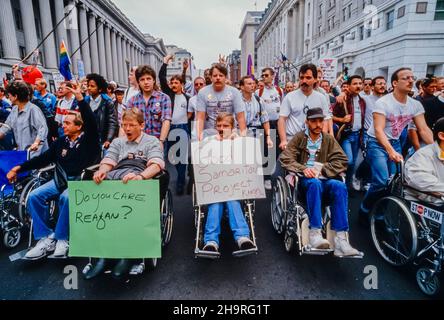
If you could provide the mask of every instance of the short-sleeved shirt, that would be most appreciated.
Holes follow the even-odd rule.
[[[39,91],[35,91],[34,95],[36,99],[42,102],[45,106],[45,107],[49,114],[54,115],[55,115],[56,109],[57,100],[56,96],[48,92],[45,96],[42,96],[40,92]]]
[[[261,107],[258,100],[259,98],[253,95],[250,101],[248,101],[243,98],[243,99],[245,106],[246,120],[247,126],[248,128],[255,127],[261,127],[263,123],[269,122],[269,118],[267,112],[262,108]]]
[[[171,101],[169,97],[165,94],[157,91],[154,91],[148,101],[147,104],[142,93],[139,93],[131,99],[128,103],[128,109],[137,108],[143,112],[145,120],[145,133],[159,138],[161,133],[162,125],[164,121],[171,121],[172,117],[172,110]]]
[[[178,95],[176,93],[175,97],[175,101],[172,119],[172,124],[175,125],[187,124],[188,122],[188,103],[186,98],[184,94]]]
[[[147,162],[147,167],[153,164],[158,164],[163,170],[165,167],[162,148],[159,140],[152,136],[143,133],[136,141],[131,142],[125,137],[114,139],[110,146],[106,155],[101,164],[107,164],[114,167],[123,160],[130,159],[139,159]]]
[[[375,107],[376,102],[380,99],[380,97],[375,95],[371,95],[367,96],[362,97],[364,100],[366,104],[366,111],[365,116],[364,127],[365,131],[366,131],[370,130],[368,129],[373,126],[373,111]]]
[[[204,129],[214,129],[216,124],[216,118],[221,113],[227,113],[236,115],[245,111],[245,107],[243,102],[241,93],[235,88],[227,85],[221,92],[216,92],[211,84],[210,85],[200,90],[197,100],[197,112],[206,112],[207,116]]]
[[[271,121],[277,121],[279,118],[281,103],[282,102],[280,94],[278,90],[274,86],[270,88],[265,87],[262,94],[261,98],[261,102],[263,105],[267,113],[270,120]],[[261,90],[257,90],[256,93],[258,96]]]
[[[352,129],[353,132],[357,132],[361,130],[362,128],[362,113],[361,108],[359,102],[359,96],[357,96],[353,98],[354,112],[354,121]]]
[[[307,168],[314,168],[316,160],[317,154],[321,148],[323,139],[322,133],[318,139],[319,140],[313,141],[311,138],[308,130],[306,130],[306,135],[308,138],[307,143],[307,147],[309,154],[309,158],[306,165]]]
[[[376,102],[373,114],[383,114],[386,118],[386,125],[384,131],[388,139],[398,140],[404,130],[411,122],[417,116],[425,113],[424,109],[420,102],[408,97],[406,105],[401,103],[395,99],[393,94],[390,94],[383,97]],[[376,139],[375,129],[373,124],[368,131],[368,135]]]
[[[281,109],[280,116],[287,118],[286,127],[287,138],[289,142],[296,134],[305,130],[305,123],[308,110],[315,108],[322,108],[322,109],[327,121],[331,119],[331,112],[329,106],[329,102],[325,96],[317,91],[313,91],[311,95],[307,96],[299,89],[288,94],[284,99]]]

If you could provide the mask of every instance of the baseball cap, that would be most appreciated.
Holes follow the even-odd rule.
[[[307,120],[315,119],[319,119],[320,118],[325,119],[326,117],[323,113],[323,112],[322,108],[312,108],[314,109],[309,109],[307,112]]]

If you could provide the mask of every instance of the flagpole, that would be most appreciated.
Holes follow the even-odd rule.
[[[67,13],[66,13],[64,17],[60,20],[49,34],[39,43],[37,47],[28,54],[25,58],[20,61],[20,63],[22,63],[30,58],[33,53],[41,47],[44,43],[56,30],[59,26],[71,13],[74,9],[76,7],[74,7]]]

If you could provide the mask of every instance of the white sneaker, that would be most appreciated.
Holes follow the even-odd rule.
[[[25,256],[26,259],[32,260],[36,260],[40,259],[44,257],[50,252],[54,251],[56,246],[56,240],[48,238],[44,238],[40,240],[39,240],[35,247],[28,251],[26,255]]]
[[[69,249],[69,242],[65,240],[58,240],[56,246],[55,251],[53,256],[57,258],[62,257],[66,257]]]
[[[271,180],[267,180],[264,182],[264,186],[266,190],[272,190],[272,185]]]
[[[351,256],[357,256],[362,255],[359,251],[353,248],[350,244],[348,240],[347,233],[345,232],[338,232],[335,238],[335,250],[334,255],[338,257]]]
[[[314,249],[330,249],[330,242],[322,237],[322,233],[320,229],[310,229],[309,234],[309,245]]]
[[[255,247],[254,243],[252,242],[250,238],[246,237],[240,237],[237,242],[240,250],[247,250],[254,249]]]

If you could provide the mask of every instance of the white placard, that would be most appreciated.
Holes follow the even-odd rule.
[[[319,61],[319,66],[323,71],[323,79],[326,80],[330,81],[331,84],[333,84],[337,77],[338,67],[338,59],[334,58],[321,58]]]
[[[201,142],[193,142],[191,146],[196,189],[197,203],[203,205],[237,200],[258,199],[262,199],[266,198],[262,166],[262,147],[259,139],[246,137],[232,140],[219,141],[212,139],[208,139]]]
[[[55,85],[57,91],[58,89],[63,82],[65,82],[65,78],[58,72],[53,72],[52,75]]]

